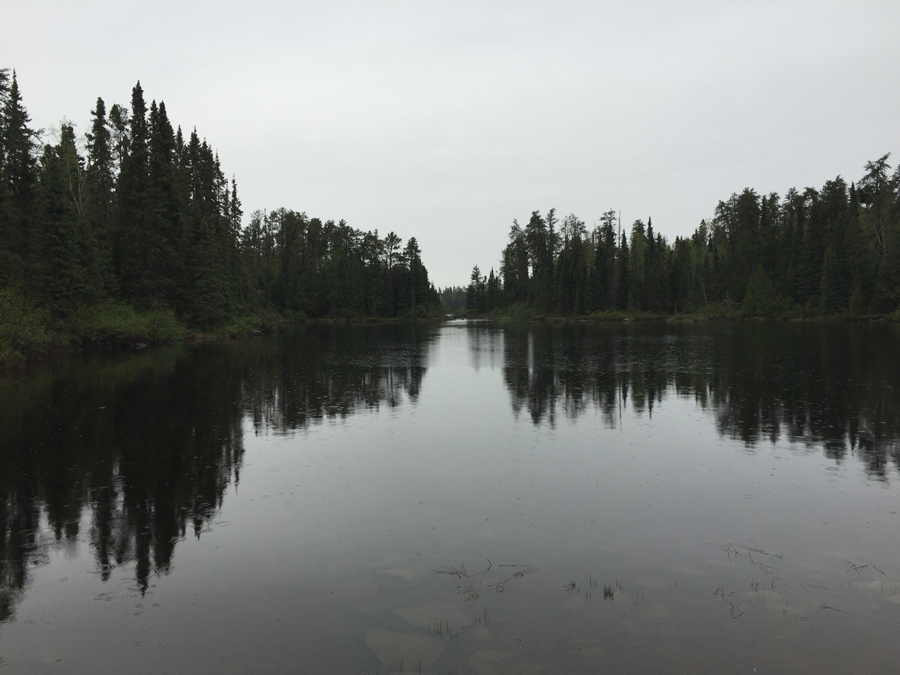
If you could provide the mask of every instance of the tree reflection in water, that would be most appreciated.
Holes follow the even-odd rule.
[[[253,341],[174,346],[142,354],[67,361],[24,376],[0,378],[0,622],[10,619],[34,568],[47,563],[54,548],[74,548],[79,540],[90,542],[99,578],[108,580],[115,565],[134,565],[135,586],[144,593],[153,577],[169,572],[178,541],[191,534],[198,537],[209,528],[230,484],[239,482],[245,433],[288,434],[328,420],[418,400],[436,328],[397,326],[308,327]],[[514,412],[541,426],[598,410],[607,428],[617,427],[626,409],[651,417],[670,395],[692,399],[713,417],[719,433],[752,448],[784,439],[839,461],[852,454],[860,459],[871,477],[885,481],[900,464],[900,364],[894,357],[900,331],[893,325],[847,324],[654,324],[503,327],[473,323],[467,327],[471,368],[501,368]]]
[[[469,327],[473,346],[486,341],[489,331],[502,343],[505,381],[515,414],[528,414],[535,425],[555,423],[559,415],[575,419],[589,410],[599,410],[607,427],[615,428],[625,407],[650,417],[667,396],[690,397],[713,416],[720,435],[741,441],[749,448],[783,439],[823,451],[830,459],[843,460],[850,452],[859,457],[871,477],[886,480],[891,468],[900,467],[898,436],[900,422],[900,361],[895,358],[900,330],[892,325],[829,323],[802,324],[731,323],[725,324],[672,324],[534,326],[499,330],[483,325]]]
[[[199,538],[221,506],[228,485],[239,481],[243,452],[243,421],[248,418],[257,432],[288,433],[331,418],[344,418],[359,410],[401,405],[405,397],[415,402],[421,389],[430,334],[427,328],[405,326],[361,326],[346,328],[311,327],[243,344],[177,345],[143,354],[70,361],[23,376],[0,379],[0,622],[9,620],[28,582],[30,570],[47,562],[52,547],[74,547],[80,534],[90,541],[100,578],[106,581],[115,566],[133,562],[137,587],[145,593],[152,575],[168,573],[177,542],[191,532]]]

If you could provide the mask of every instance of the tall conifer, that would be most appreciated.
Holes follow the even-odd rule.
[[[164,101],[157,106],[155,100],[151,105],[149,121],[148,160],[149,165],[145,220],[147,249],[148,295],[154,306],[174,307],[178,299],[178,291],[183,281],[183,235],[177,186],[176,143],[172,127],[168,119]]]
[[[0,236],[0,282],[21,279],[26,275],[32,252],[29,243],[34,225],[36,170],[35,154],[36,144],[36,134],[29,126],[30,118],[23,104],[15,71],[13,71],[3,104],[0,128],[0,156],[2,160],[0,167]]]
[[[96,248],[94,252],[105,290],[112,294],[118,289],[113,266],[114,191],[115,183],[112,140],[104,100],[98,97],[95,108],[91,113],[92,118],[91,131],[86,134],[88,155],[85,177],[85,220],[96,242]]]
[[[115,250],[117,267],[125,297],[141,306],[151,305],[151,290],[148,286],[149,280],[147,254],[149,244],[148,240],[147,205],[149,160],[146,109],[140,82],[132,89],[131,110],[128,122],[127,149],[123,147],[122,165],[117,184],[118,207]]]

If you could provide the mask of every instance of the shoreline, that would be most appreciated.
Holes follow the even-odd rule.
[[[583,315],[564,316],[544,314],[519,313],[515,316],[490,314],[474,315],[447,314],[430,318],[349,317],[298,317],[270,312],[245,316],[225,326],[214,329],[188,328],[167,313],[162,322],[130,326],[131,331],[112,325],[99,326],[77,338],[68,330],[60,329],[29,339],[28,326],[18,334],[7,331],[5,345],[0,344],[0,374],[12,372],[26,366],[69,358],[82,354],[94,354],[131,352],[183,342],[226,341],[250,339],[272,333],[289,325],[345,325],[421,323],[442,322],[453,320],[479,320],[503,325],[518,324],[538,324],[561,325],[612,323],[703,323],[707,322],[850,323],[900,322],[899,314],[834,315],[755,317],[742,315],[738,312],[727,314],[701,314],[697,313],[661,314],[616,311]]]
[[[796,323],[842,322],[851,323],[876,322],[900,322],[900,314],[822,315],[799,316],[787,315],[763,317],[741,315],[738,311],[730,315],[709,315],[696,313],[663,314],[616,312],[582,315],[563,316],[548,314],[537,314],[530,316],[494,315],[490,314],[472,315],[451,315],[450,319],[463,320],[476,320],[489,321],[506,324],[517,323],[544,323],[558,325],[582,323],[606,323],[655,322],[678,323],[726,322],[744,323],[765,322]]]
[[[69,358],[81,354],[94,354],[132,352],[184,342],[225,341],[251,339],[275,332],[290,325],[388,324],[417,323],[444,321],[446,317],[424,318],[351,317],[326,317],[308,318],[268,312],[245,316],[223,327],[212,329],[189,328],[166,312],[160,321],[146,325],[132,325],[123,330],[122,326],[109,324],[93,327],[91,331],[78,335],[68,326],[60,325],[51,330],[45,326],[36,335],[33,326],[24,325],[19,332],[7,330],[0,337],[0,374],[8,373],[26,366]]]

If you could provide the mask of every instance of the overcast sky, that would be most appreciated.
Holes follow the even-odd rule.
[[[170,2],[0,0],[0,67],[14,68],[34,127],[51,128],[65,118],[86,132],[96,97],[128,105],[132,86],[140,79],[147,99],[165,100],[172,123],[196,128],[219,152],[225,174],[236,176],[245,211],[287,207],[326,219],[345,219],[356,228],[417,238],[435,285],[466,284],[472,266],[496,267],[514,217],[526,222],[532,210],[574,213],[591,226],[607,208],[620,209],[625,224],[652,216],[655,229],[669,238],[688,235],[719,201],[749,185],[761,193],[822,184],[837,175],[858,180],[865,162],[900,147],[900,1],[806,2],[461,2]]]

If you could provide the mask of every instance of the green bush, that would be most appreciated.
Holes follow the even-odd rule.
[[[110,301],[105,303],[80,308],[74,312],[61,328],[61,332],[68,334],[70,340],[81,341],[105,341],[103,340],[161,342],[181,340],[185,333],[185,327],[176,318],[172,310],[153,310],[138,312],[131,307],[122,303]]]
[[[46,350],[53,342],[53,337],[49,327],[50,313],[46,310],[36,308],[27,303],[22,293],[16,288],[0,289],[0,353],[5,360],[16,360],[21,357],[21,352],[29,350]]]
[[[225,329],[225,336],[231,339],[241,337],[252,331],[258,330],[264,332],[270,332],[275,330],[286,322],[286,318],[273,309],[267,308],[263,308],[251,314],[244,315],[231,322]]]
[[[748,283],[746,293],[740,311],[746,316],[769,317],[782,309],[782,300],[768,277],[765,273],[761,265],[757,265]]]

